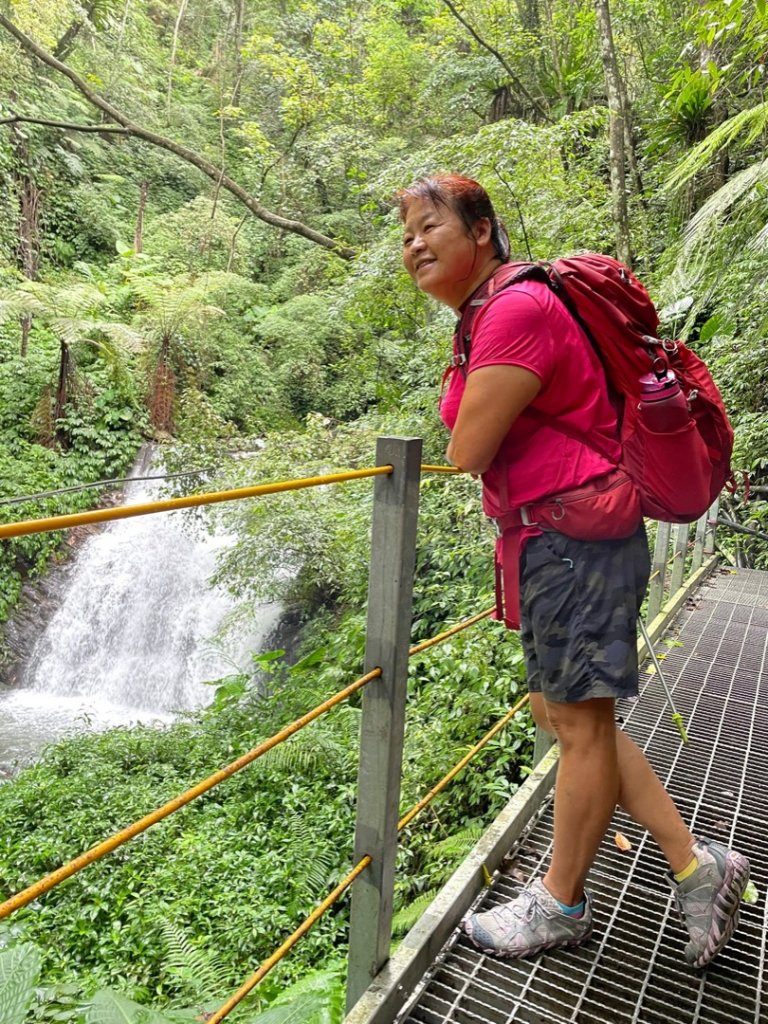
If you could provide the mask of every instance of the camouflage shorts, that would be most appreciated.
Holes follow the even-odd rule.
[[[635,535],[622,541],[579,541],[551,531],[530,539],[524,547],[520,567],[521,637],[526,660],[529,689],[552,702],[574,702],[601,697],[629,698],[638,694],[637,619],[649,578],[650,560],[645,529],[642,525]]]

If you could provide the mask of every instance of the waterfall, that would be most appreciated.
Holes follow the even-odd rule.
[[[249,634],[232,631],[223,642],[215,637],[235,603],[225,590],[209,585],[219,551],[233,538],[184,528],[180,512],[155,514],[111,522],[82,545],[75,557],[59,607],[34,646],[19,687],[0,696],[0,766],[34,755],[43,744],[79,728],[100,729],[119,724],[171,721],[176,712],[202,707],[213,698],[214,688],[205,682],[253,668],[249,656],[277,623],[280,609],[274,604],[256,608]],[[136,504],[159,499],[159,483],[137,480],[127,485],[125,504]],[[152,453],[143,452],[132,471],[134,477],[163,471],[156,466],[148,472]]]

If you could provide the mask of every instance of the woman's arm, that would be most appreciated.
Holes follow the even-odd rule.
[[[495,364],[480,367],[469,374],[446,455],[450,463],[472,474],[481,474],[487,470],[514,421],[539,392],[541,385],[539,377],[530,370],[517,365]]]

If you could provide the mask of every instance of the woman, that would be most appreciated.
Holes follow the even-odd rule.
[[[615,699],[638,695],[636,624],[649,574],[648,548],[642,523],[632,523],[623,539],[575,540],[522,517],[511,544],[504,543],[505,579],[519,585],[520,626],[534,719],[559,740],[560,760],[555,791],[553,852],[549,868],[512,902],[466,919],[463,927],[476,946],[496,956],[525,957],[551,947],[584,943],[592,932],[592,900],[583,885],[617,803],[654,836],[670,865],[668,876],[691,938],[684,953],[689,963],[702,968],[725,946],[738,922],[739,903],[750,874],[746,857],[715,842],[693,837],[641,750],[615,723]],[[617,421],[599,361],[584,333],[545,283],[530,278],[493,293],[494,275],[509,259],[509,241],[484,188],[460,175],[438,175],[415,182],[399,195],[405,267],[419,288],[461,315],[470,303],[483,301],[473,320],[469,364],[461,366],[462,352],[454,348],[454,367],[439,411],[451,434],[446,458],[460,469],[482,476],[484,509],[489,516],[509,522],[514,510],[602,479],[614,469],[620,452]]]

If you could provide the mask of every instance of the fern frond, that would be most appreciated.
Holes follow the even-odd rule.
[[[303,813],[293,811],[286,817],[286,847],[290,852],[292,861],[295,866],[295,876],[299,885],[314,894],[326,887],[338,862],[338,851],[322,844]]]
[[[479,825],[472,825],[443,839],[433,845],[430,851],[432,855],[449,857],[454,858],[468,853],[476,844],[482,836],[484,829]]]
[[[302,732],[269,751],[265,758],[265,762],[279,769],[304,774],[311,773],[321,766],[329,766],[344,774],[357,757],[356,752],[343,743],[332,731],[316,726],[312,731]]]
[[[768,101],[753,107],[742,111],[717,126],[704,140],[691,150],[672,173],[662,187],[662,191],[674,191],[682,186],[707,166],[718,152],[738,141],[741,146],[748,147],[768,129]]]
[[[168,1024],[167,1020],[158,1012],[141,1005],[122,995],[106,988],[96,993],[92,998],[86,1009],[85,1018],[87,1024]]]
[[[248,1019],[247,1024],[340,1024],[343,1018],[344,992],[338,972],[328,971],[315,971],[304,977],[281,993],[274,1004],[266,1010]]]
[[[768,181],[768,157],[737,173],[711,196],[705,202],[693,217],[687,226],[683,238],[683,251],[685,252],[700,245],[709,238],[713,222],[721,219],[762,180]]]
[[[416,899],[393,915],[392,924],[392,930],[395,935],[401,935],[407,932],[421,917],[438,894],[438,889],[435,888],[420,894]]]
[[[166,919],[161,919],[159,925],[167,951],[167,966],[186,991],[190,992],[193,997],[200,1000],[211,999],[226,992],[230,984],[228,973],[216,953],[196,946],[182,929]]]

